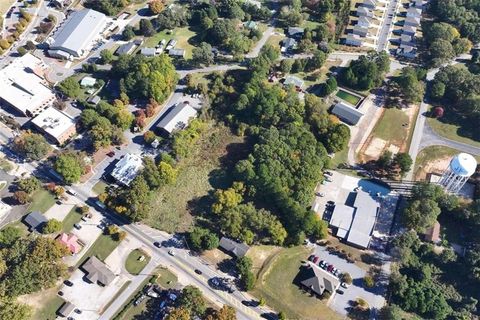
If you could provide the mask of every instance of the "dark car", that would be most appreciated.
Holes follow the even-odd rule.
[[[198,269],[196,269],[193,271],[197,274],[201,275],[202,273],[202,271]]]
[[[57,291],[59,292],[57,293],[59,296],[63,296],[65,294],[61,291]]]
[[[107,153],[107,156],[111,157],[115,156],[115,152],[113,151],[111,151]]]
[[[329,171],[325,171],[324,174],[328,176],[332,176],[333,174],[333,173]]]
[[[70,287],[74,285],[71,281],[67,280],[65,280],[64,283],[65,285],[70,286]]]
[[[83,312],[79,309],[75,309],[74,312],[78,314],[81,314]]]
[[[161,243],[159,242],[154,242],[153,245],[159,248],[161,247]]]
[[[310,255],[308,258],[309,261],[313,261],[313,260],[315,257],[315,255]]]
[[[319,262],[319,257],[315,256],[312,261],[314,264],[317,264],[318,260]]]
[[[79,224],[77,223],[76,223],[75,222],[74,227],[79,230],[83,227]]]
[[[336,292],[341,295],[345,294],[344,293],[344,291],[339,289],[337,289]]]

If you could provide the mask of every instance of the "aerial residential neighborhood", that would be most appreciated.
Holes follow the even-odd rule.
[[[0,9],[0,320],[78,320],[297,319],[314,320],[367,319],[393,320],[414,319],[480,319],[480,36],[480,2],[452,0],[271,0],[185,1],[163,0],[1,0]]]

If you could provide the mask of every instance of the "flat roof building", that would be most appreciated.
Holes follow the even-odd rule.
[[[103,13],[90,9],[85,9],[71,14],[70,18],[66,21],[60,31],[54,35],[54,40],[49,49],[50,49],[49,53],[54,56],[58,51],[63,52],[77,58],[79,58],[83,56],[90,50],[94,40],[99,37],[106,27],[107,21],[107,17]]]
[[[55,96],[44,77],[47,67],[39,58],[28,53],[25,55],[15,59],[12,63],[0,71],[0,102],[15,109],[24,115],[29,116],[33,116],[53,103]]]
[[[141,157],[135,154],[126,154],[119,160],[111,174],[114,179],[121,184],[128,186],[134,179],[138,174],[143,167],[143,162]]]
[[[98,283],[104,286],[109,285],[115,278],[115,274],[102,262],[94,256],[92,256],[82,265],[82,269],[87,273],[86,278],[92,283]]]
[[[355,125],[358,123],[363,115],[363,113],[358,110],[354,107],[344,102],[340,102],[336,104],[332,110],[332,113],[337,116],[342,120],[350,124]]]
[[[173,57],[180,57],[184,58],[185,56],[185,51],[184,49],[180,49],[174,48],[169,50],[168,54]]]
[[[49,107],[43,111],[34,118],[31,121],[34,126],[43,133],[45,133],[51,140],[60,145],[64,144],[66,141],[76,134],[76,124],[73,118],[66,114],[60,111],[53,107]]]
[[[189,103],[182,102],[176,105],[172,108],[169,111],[164,117],[158,124],[157,127],[163,131],[169,134],[177,130],[181,130],[187,127],[189,123],[189,121],[197,116],[197,110],[192,107]]]

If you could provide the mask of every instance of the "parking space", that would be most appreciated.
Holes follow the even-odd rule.
[[[110,285],[104,287],[97,284],[90,283],[84,280],[85,273],[79,269],[76,269],[73,273],[69,280],[74,284],[71,286],[63,285],[60,291],[63,291],[63,299],[72,303],[83,313],[79,314],[75,314],[75,320],[83,320],[98,319],[103,310],[110,301],[121,288],[128,279],[122,275],[117,276]]]
[[[341,287],[342,294],[336,293],[329,302],[329,307],[343,315],[347,315],[349,308],[351,308],[351,301],[354,301],[358,298],[362,298],[366,300],[371,308],[380,309],[385,303],[384,295],[387,282],[377,282],[373,288],[367,288],[363,287],[363,279],[366,275],[366,271],[351,263],[335,255],[328,252],[325,247],[315,246],[314,253],[320,259],[332,265],[342,273],[348,272],[351,276],[353,280],[353,284],[346,289]]]

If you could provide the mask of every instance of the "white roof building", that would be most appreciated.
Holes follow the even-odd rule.
[[[43,111],[34,118],[31,121],[34,126],[47,135],[58,144],[62,144],[76,133],[76,125],[74,119],[68,115],[58,110],[53,107],[49,107]]]
[[[135,154],[126,154],[119,160],[111,174],[114,179],[121,184],[128,186],[134,179],[138,174],[143,167],[143,162],[141,157]]]
[[[197,116],[197,110],[192,107],[187,103],[179,103],[172,108],[168,113],[159,123],[157,127],[170,134],[174,131],[183,129],[188,126],[189,121]]]
[[[78,58],[84,56],[90,49],[95,39],[99,37],[106,27],[107,17],[103,13],[90,9],[85,9],[71,14],[70,18],[66,21],[60,31],[55,34],[53,43],[51,44],[49,53],[55,56],[60,55],[57,51],[62,51],[73,56]]]
[[[350,124],[355,125],[358,123],[363,115],[364,114],[354,107],[344,102],[338,102],[333,108],[331,112],[342,120]]]
[[[14,108],[23,114],[29,116],[33,116],[50,105],[55,100],[55,96],[53,92],[48,86],[48,84],[42,76],[47,68],[45,64],[38,58],[30,54],[27,54],[16,59],[9,65],[0,71],[0,101]]]
[[[96,83],[96,79],[92,77],[86,76],[80,81],[80,85],[83,87],[93,87]]]

